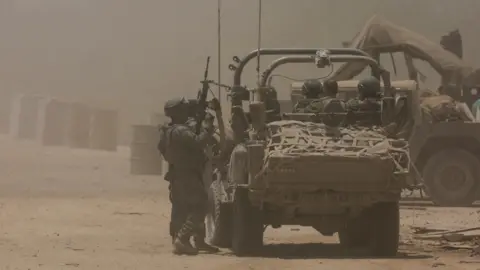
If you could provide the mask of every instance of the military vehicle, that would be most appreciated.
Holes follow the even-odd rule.
[[[357,48],[366,52],[378,61],[382,59],[391,59],[393,68],[400,65],[393,60],[392,54],[403,54],[410,81],[398,82],[399,92],[403,93],[409,97],[417,97],[417,100],[408,99],[411,105],[409,110],[410,120],[406,123],[408,132],[405,137],[409,142],[411,159],[413,163],[412,177],[423,183],[427,194],[437,206],[469,206],[480,199],[480,122],[458,119],[454,120],[432,121],[424,116],[418,105],[418,93],[422,75],[414,65],[414,60],[421,60],[429,64],[438,74],[442,79],[441,83],[447,93],[458,101],[467,103],[468,109],[480,96],[477,85],[479,76],[478,70],[474,73],[472,68],[457,55],[451,52],[459,51],[450,49],[444,42],[440,45],[415,32],[392,23],[377,15],[370,19],[349,44],[353,48]],[[366,65],[362,63],[346,63],[335,71],[331,78],[340,82],[342,95],[355,95],[356,81],[347,82],[364,71]],[[461,48],[461,43],[456,46]],[[395,86],[397,82],[391,82]]]
[[[412,162],[412,167],[409,184],[419,183],[423,185],[427,194],[436,205],[453,207],[470,206],[480,198],[480,123],[458,119],[454,121],[445,121],[431,122],[424,116],[420,107],[419,97],[420,91],[417,82],[413,80],[393,81],[392,85],[396,90],[396,95],[406,97],[408,101],[408,120],[404,122],[405,133],[404,138],[409,141],[410,151],[410,158]],[[339,97],[346,100],[356,95],[358,81],[353,80],[349,81],[339,81]],[[291,93],[292,103],[301,97],[301,83],[293,83]]]
[[[283,225],[294,225],[311,226],[324,235],[333,235],[338,232],[341,245],[347,249],[364,248],[373,256],[394,256],[397,252],[399,241],[399,201],[402,190],[407,187],[407,178],[409,167],[408,143],[388,136],[386,130],[381,127],[357,127],[353,125],[344,126],[339,122],[327,124],[326,119],[355,119],[358,115],[340,112],[328,112],[328,105],[323,113],[312,114],[298,113],[283,113],[280,121],[267,122],[266,94],[270,89],[264,83],[275,68],[286,63],[310,63],[322,68],[340,62],[359,62],[369,64],[373,76],[382,80],[385,86],[384,96],[380,100],[382,109],[373,113],[382,119],[383,127],[392,124],[395,108],[394,90],[390,86],[389,73],[363,51],[352,49],[261,49],[252,52],[230,68],[235,71],[231,97],[231,124],[236,144],[224,173],[218,172],[210,190],[210,207],[207,219],[207,236],[212,244],[230,248],[238,256],[249,255],[262,250],[264,229],[268,226],[278,228]],[[258,55],[291,55],[276,60],[263,72],[263,81],[260,86],[249,90],[241,85],[242,71],[246,64]],[[243,111],[242,101],[249,101],[249,113]]]
[[[432,122],[423,115],[418,95],[421,90],[419,85],[422,75],[414,65],[414,60],[421,60],[427,62],[438,74],[442,79],[441,83],[448,93],[458,101],[465,102],[468,107],[464,111],[468,110],[474,102],[480,98],[479,83],[479,70],[473,71],[471,67],[461,59],[461,42],[458,38],[458,33],[451,33],[457,40],[446,41],[443,36],[441,45],[431,41],[417,33],[388,21],[378,16],[373,16],[347,46],[363,50],[378,61],[383,56],[388,56],[384,59],[391,59],[393,68],[398,66],[391,54],[403,54],[409,79],[392,83],[398,94],[406,97],[409,105],[408,116],[409,120],[404,123],[408,132],[404,136],[409,142],[411,159],[413,163],[411,181],[420,183],[424,186],[424,190],[436,205],[453,207],[458,206],[470,206],[480,198],[480,125],[477,121],[453,119]],[[329,79],[337,80],[340,88],[339,97],[346,99],[356,96],[357,82],[354,77],[362,73],[366,66],[364,63],[346,63],[335,71]],[[289,109],[301,96],[301,89],[303,82],[292,83],[290,104],[282,106]]]

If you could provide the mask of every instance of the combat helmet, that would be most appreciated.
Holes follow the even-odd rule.
[[[378,98],[381,92],[381,86],[380,81],[376,78],[372,76],[370,76],[359,81],[358,85],[358,89],[360,98]]]
[[[164,108],[164,112],[167,117],[172,117],[173,114],[179,109],[185,108],[188,103],[188,101],[183,98],[175,98],[170,100],[169,100],[165,103]]]
[[[323,92],[323,86],[321,82],[317,80],[309,80],[305,81],[302,87],[302,94],[308,99],[314,99],[319,98],[319,97]]]

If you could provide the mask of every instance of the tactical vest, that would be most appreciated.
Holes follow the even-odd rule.
[[[371,125],[381,125],[381,106],[378,102],[377,100],[371,100],[367,99],[363,101],[361,101],[358,105],[358,112],[372,113],[370,114],[361,115],[358,119],[359,120],[357,124],[370,126]]]
[[[174,124],[176,125],[163,126],[160,131],[161,131],[160,140],[158,145],[158,149],[164,158],[168,163],[172,163],[173,162],[173,158],[174,150],[171,143],[172,139],[172,134],[174,130],[180,126],[179,124]]]

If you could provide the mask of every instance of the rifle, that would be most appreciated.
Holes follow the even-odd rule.
[[[204,78],[202,82],[201,80],[202,86],[202,88],[198,94],[197,101],[198,111],[196,119],[196,126],[195,128],[196,134],[199,134],[202,126],[202,122],[204,121],[206,115],[207,101],[206,101],[209,89],[208,72],[209,68],[210,56],[207,57],[206,67],[204,73]]]

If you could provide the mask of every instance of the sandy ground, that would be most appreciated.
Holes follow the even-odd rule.
[[[170,240],[168,236],[169,205],[165,182],[159,177],[142,177],[129,175],[128,150],[122,149],[117,153],[98,152],[85,150],[71,150],[63,148],[44,148],[29,142],[16,142],[0,137],[0,269],[116,269],[232,269],[371,269],[429,269],[435,267],[445,269],[480,269],[480,258],[472,258],[469,251],[446,251],[434,246],[434,242],[421,242],[412,239],[409,226],[434,225],[440,227],[459,228],[478,224],[479,214],[475,208],[467,209],[415,208],[402,211],[402,246],[398,257],[393,259],[347,258],[338,256],[337,237],[322,237],[312,229],[303,227],[284,227],[277,230],[267,229],[265,256],[253,258],[236,258],[227,249],[216,255],[203,254],[195,257],[175,256],[171,254]]]

